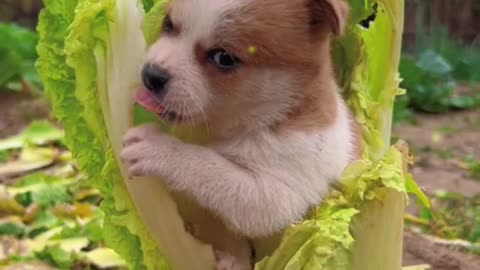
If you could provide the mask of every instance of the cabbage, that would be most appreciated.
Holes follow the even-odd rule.
[[[105,213],[104,230],[105,239],[109,246],[117,251],[128,263],[131,269],[192,269],[201,269],[197,265],[204,265],[205,270],[214,261],[207,246],[202,246],[188,235],[183,228],[183,223],[169,194],[164,190],[159,181],[138,180],[134,183],[128,179],[118,160],[122,135],[134,120],[132,92],[138,82],[140,66],[143,60],[147,45],[142,29],[144,13],[140,2],[123,0],[45,0],[45,8],[41,13],[38,28],[40,39],[37,49],[39,56],[37,68],[45,85],[45,91],[52,104],[55,116],[64,124],[66,143],[73,153],[82,171],[89,176],[93,185],[100,190],[104,197],[101,207]],[[145,24],[145,37],[152,38],[162,17],[162,3],[156,2],[149,19]]]
[[[157,39],[164,12],[164,0],[44,0],[45,7],[41,13],[38,28],[40,39],[37,49],[39,56],[37,67],[55,115],[64,125],[67,145],[72,150],[80,168],[104,197],[101,207],[105,213],[104,234],[106,242],[127,261],[130,269],[213,269],[213,258],[209,246],[201,244],[186,233],[175,202],[159,181],[154,179],[129,180],[118,158],[121,147],[121,136],[130,126],[155,119],[133,103],[132,92],[138,85],[139,72],[148,46]],[[322,205],[313,210],[305,220],[288,228],[279,241],[272,239],[257,243],[259,253],[267,256],[256,265],[257,270],[304,269],[380,269],[401,269],[401,239],[406,192],[410,191],[423,195],[406,170],[408,151],[404,144],[389,147],[392,113],[394,97],[400,93],[397,69],[399,60],[403,18],[403,0],[351,0],[352,14],[346,35],[335,42],[334,58],[339,82],[345,90],[344,94],[362,127],[364,141],[367,146],[363,160],[353,164],[346,171],[341,185],[330,194]],[[195,143],[201,141],[204,132],[198,130],[195,137],[184,137],[184,131],[163,126],[166,131]],[[373,13],[373,4],[378,4],[377,18],[367,30],[357,24]]]

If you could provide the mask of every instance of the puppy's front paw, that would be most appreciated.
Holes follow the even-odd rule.
[[[161,169],[168,165],[164,164],[175,151],[176,147],[180,142],[179,140],[167,134],[163,133],[154,125],[145,125],[130,129],[125,135],[123,139],[124,148],[121,153],[121,160],[127,165],[130,176],[160,176],[162,173]]]

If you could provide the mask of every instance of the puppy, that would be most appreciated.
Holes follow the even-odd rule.
[[[358,137],[352,117],[340,95],[334,78],[330,56],[331,37],[343,33],[348,14],[348,5],[342,0],[173,0],[169,5],[161,37],[150,49],[142,74],[144,89],[138,93],[136,101],[173,125],[207,126],[211,141],[203,146],[187,144],[149,125],[133,128],[125,135],[122,156],[133,176],[158,176],[174,191],[185,194],[212,215],[205,215],[192,222],[197,225],[196,236],[214,245],[218,269],[251,269],[248,240],[271,235],[302,219],[310,207],[319,204],[333,182],[338,180],[346,166],[359,155]]]

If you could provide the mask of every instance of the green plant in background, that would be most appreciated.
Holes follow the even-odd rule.
[[[401,57],[400,70],[403,80],[401,85],[408,93],[397,100],[395,111],[395,120],[399,122],[413,120],[410,108],[414,110],[431,113],[440,113],[455,109],[469,109],[480,105],[480,46],[476,44],[468,46],[450,38],[446,29],[437,27],[431,34],[427,34],[423,31],[418,31],[418,43],[414,53],[406,53]]]
[[[451,240],[451,244],[474,254],[480,254],[480,196],[467,197],[461,194],[444,191],[439,191],[432,195],[432,200],[434,205],[433,209],[428,209],[419,203],[419,212],[418,217],[407,216],[407,223],[414,225],[419,228],[424,232],[435,237],[442,239],[447,242]]]
[[[38,39],[37,33],[25,28],[12,24],[0,23],[0,90],[5,89],[18,90],[16,91],[24,90],[41,89],[41,83],[34,65],[37,58],[37,54],[35,49]]]
[[[472,156],[469,156],[465,158],[465,161],[466,167],[471,177],[476,178],[474,179],[480,180],[480,160],[479,160]]]
[[[148,120],[142,110],[133,106],[132,93],[139,80],[138,75],[147,46],[157,38],[164,13],[164,1],[143,1],[145,10],[135,0],[59,0],[45,1],[46,7],[41,14],[38,28],[40,35],[38,68],[56,115],[64,123],[67,144],[78,161],[78,165],[104,197],[101,207],[105,214],[103,234],[108,244],[124,258],[131,269],[212,269],[213,255],[208,246],[200,244],[188,235],[173,200],[158,179],[143,179],[134,183],[128,179],[118,157],[121,146],[121,136],[132,125]],[[258,243],[258,253],[267,256],[255,266],[257,270],[304,269],[397,270],[401,268],[403,216],[407,191],[415,193],[428,205],[428,201],[405,169],[409,160],[407,147],[401,144],[390,147],[391,124],[394,99],[399,92],[398,67],[403,26],[403,0],[351,0],[352,16],[345,37],[335,42],[334,55],[339,82],[345,90],[344,94],[362,127],[362,133],[366,148],[364,159],[347,169],[341,185],[331,193],[322,205],[312,211],[306,220],[287,229],[280,242],[269,246],[269,241]],[[182,131],[163,126],[166,132],[170,132],[190,142],[201,142],[203,130],[196,130],[193,137],[186,136]],[[375,18],[366,29],[358,24],[373,14]]]
[[[431,34],[425,35],[426,34],[420,35],[416,50],[419,52],[429,50],[429,49],[434,51],[443,57],[447,63],[451,66],[451,71],[453,78],[463,83],[480,83],[480,44],[478,41],[471,44],[466,44],[451,38],[447,29],[443,27],[435,27]]]
[[[454,72],[460,73],[447,59],[433,48],[422,50],[416,57],[406,55],[401,58],[400,71],[404,79],[401,86],[407,90],[407,96],[410,106],[416,110],[434,113],[444,112],[453,109],[468,109],[480,105],[480,92],[473,89],[468,93],[458,93],[457,88],[461,86],[461,81]],[[473,80],[466,83],[475,83]],[[466,72],[461,75],[468,76]]]
[[[403,77],[402,87],[407,89],[407,96],[411,106],[416,109],[428,112],[443,112],[449,110],[451,105],[450,101],[457,84],[452,75],[452,68],[442,57],[432,50],[424,51],[416,58],[405,56],[401,58],[400,71]]]
[[[435,195],[440,204],[439,211],[442,217],[449,226],[445,232],[445,238],[456,239],[465,239],[473,244],[472,247],[476,245],[476,249],[480,247],[480,196],[478,195],[470,198],[462,196],[463,195],[444,192],[440,192]]]

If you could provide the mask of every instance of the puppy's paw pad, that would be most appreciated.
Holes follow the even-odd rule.
[[[230,261],[221,260],[216,262],[216,270],[234,270],[233,265],[234,264]]]
[[[248,263],[243,263],[233,256],[225,252],[216,250],[215,249],[214,253],[216,261],[216,270],[250,270],[252,269],[249,265]]]
[[[148,147],[149,146],[144,146],[144,143],[139,142],[134,145],[130,144],[124,147],[121,152],[121,158],[122,162],[132,165],[137,162],[141,159],[145,157],[145,151]]]
[[[125,146],[139,142],[144,140],[148,137],[154,136],[154,135],[159,133],[159,130],[157,126],[152,124],[148,124],[129,129],[122,139],[124,146]]]

